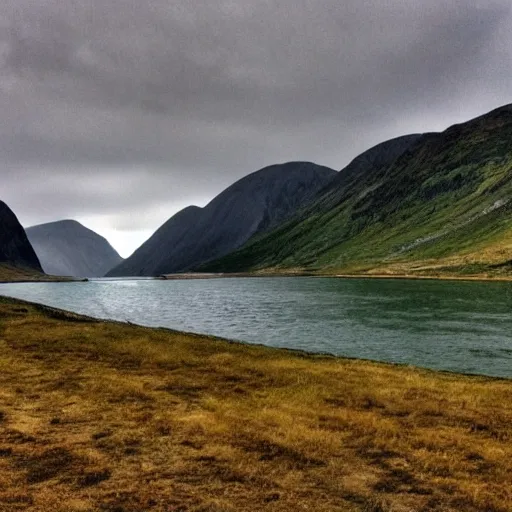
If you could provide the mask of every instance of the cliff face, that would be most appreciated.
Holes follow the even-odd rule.
[[[177,272],[196,268],[203,263],[222,256],[238,248],[254,235],[269,230],[309,203],[318,192],[329,183],[338,174],[334,170],[307,162],[291,162],[264,168],[243,178],[225,190],[215,198],[204,208],[190,207],[180,212],[170,219],[144,244],[129,258],[106,275],[112,276],[149,275]]]
[[[88,277],[101,277],[110,269],[123,260],[106,239],[74,220],[64,220],[31,227],[27,229],[27,235],[35,250],[46,273],[59,276]]]
[[[33,248],[28,239],[24,229],[11,209],[2,201],[0,201],[0,263],[10,265],[16,267],[32,269],[43,272],[38,258]]]

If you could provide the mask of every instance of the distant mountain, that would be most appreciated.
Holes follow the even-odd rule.
[[[35,270],[41,272],[42,270],[39,260],[27,237],[26,233],[13,212],[4,202],[0,201],[0,264],[27,269]]]
[[[203,263],[222,256],[238,248],[254,235],[272,228],[309,203],[337,174],[334,170],[307,162],[290,162],[264,168],[241,179],[218,195],[205,208],[188,207],[171,218],[146,242],[130,257],[107,274],[109,276],[126,276],[155,275],[183,271],[192,269]]]
[[[55,222],[43,224],[27,228],[27,235],[38,256],[43,268],[46,273],[59,276],[90,277],[101,277],[110,269],[120,263],[122,259],[106,239],[74,220],[63,220]]]
[[[355,272],[388,273],[449,273],[512,272],[512,105],[507,105],[478,118],[452,127],[443,132],[409,136],[386,142],[364,153],[343,170],[307,209],[264,236],[251,240],[239,250],[201,268],[206,271],[253,271],[263,269],[283,270],[291,268],[332,273]]]

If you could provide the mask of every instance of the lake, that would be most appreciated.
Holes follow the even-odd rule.
[[[506,377],[512,377],[512,283],[316,278],[297,278],[234,278],[191,280],[128,280],[116,281],[98,280],[82,283],[38,283],[0,284],[0,294],[15,297],[101,318],[108,318],[151,326],[159,326],[279,347],[329,353],[344,356],[417,365],[429,368]]]

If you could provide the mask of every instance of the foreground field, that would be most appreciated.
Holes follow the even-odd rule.
[[[99,321],[0,297],[0,511],[142,511],[368,511],[512,511],[512,381],[445,374],[404,367],[289,352],[180,333]]]

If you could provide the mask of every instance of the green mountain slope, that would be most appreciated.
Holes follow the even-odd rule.
[[[332,273],[354,272],[389,273],[505,273],[512,270],[512,105],[507,105],[466,123],[453,126],[443,132],[396,139],[380,145],[359,157],[340,173],[325,193],[306,210],[266,236],[251,239],[243,248],[207,266],[203,270],[227,272],[294,269]]]

